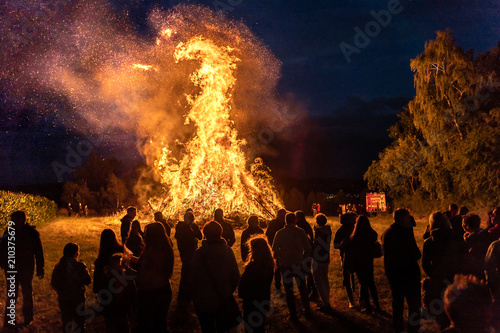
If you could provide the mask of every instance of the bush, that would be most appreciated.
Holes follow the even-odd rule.
[[[38,225],[56,216],[57,208],[56,203],[44,197],[21,193],[17,193],[6,191],[0,191],[0,230],[3,230],[7,223],[10,219],[10,215],[15,211],[20,210],[26,211],[27,215],[27,223],[34,225]]]

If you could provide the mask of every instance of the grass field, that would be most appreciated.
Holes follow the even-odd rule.
[[[119,218],[78,218],[59,217],[38,227],[43,242],[46,266],[46,276],[43,280],[34,279],[34,304],[35,318],[32,325],[23,329],[24,332],[57,332],[60,325],[60,315],[55,291],[50,287],[50,279],[54,266],[60,259],[64,245],[69,242],[77,242],[81,248],[80,260],[85,261],[93,277],[93,264],[98,252],[99,235],[104,228],[111,228],[119,234]],[[285,301],[273,292],[271,301],[273,310],[268,320],[267,332],[320,332],[325,331],[346,332],[391,332],[391,300],[389,287],[383,269],[383,258],[375,259],[375,279],[384,313],[371,315],[362,314],[357,310],[348,308],[347,297],[343,287],[339,253],[332,247],[332,260],[329,267],[330,286],[331,286],[330,300],[334,310],[332,315],[315,312],[313,320],[307,321],[299,315],[300,323],[287,322],[288,312]],[[174,295],[169,315],[169,324],[172,332],[200,332],[195,314],[176,311],[176,300],[181,268],[180,260],[174,238],[175,259],[174,274],[172,280],[172,287]],[[370,218],[373,228],[380,234],[392,223],[390,216]],[[104,319],[98,316],[87,325],[88,332],[104,332]],[[415,235],[418,245],[422,246],[423,241],[422,237],[426,224],[424,220],[417,221]],[[4,312],[5,302],[5,278],[2,270],[0,277],[0,311]],[[244,272],[239,249],[241,230],[235,230],[237,241],[233,249],[240,266],[240,272]],[[329,222],[334,233],[340,226],[338,217],[329,217]],[[90,285],[87,289],[87,307],[96,301]],[[435,324],[424,321],[425,332],[437,332]],[[301,308],[297,292],[297,306]],[[22,321],[22,315],[18,314],[18,321]],[[144,226],[146,221],[142,221]]]

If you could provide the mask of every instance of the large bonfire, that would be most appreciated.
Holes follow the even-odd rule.
[[[188,208],[193,208],[198,217],[208,218],[216,208],[222,208],[226,215],[237,214],[243,217],[253,213],[269,219],[282,204],[269,170],[258,156],[263,152],[273,152],[270,145],[252,150],[244,138],[256,138],[259,131],[269,126],[282,126],[274,118],[279,107],[275,92],[280,73],[280,63],[243,23],[229,20],[222,14],[201,6],[180,5],[167,12],[157,10],[150,13],[149,22],[157,34],[155,41],[138,35],[124,23],[102,14],[106,9],[87,1],[75,12],[71,28],[55,41],[56,45],[48,51],[37,70],[50,85],[69,97],[76,111],[88,124],[88,130],[112,139],[113,130],[124,133],[125,141],[135,141],[147,164],[135,189],[142,203],[148,202],[152,209],[162,211],[166,217],[177,219]]]
[[[209,215],[216,208],[222,208],[227,214],[238,213],[245,215],[273,216],[281,202],[261,158],[256,158],[249,172],[247,168],[247,159],[241,148],[246,142],[239,138],[230,116],[230,89],[237,83],[233,73],[237,68],[238,58],[231,55],[232,48],[228,46],[218,46],[213,41],[197,35],[185,43],[179,43],[174,54],[176,61],[197,60],[200,64],[199,70],[191,74],[191,81],[202,90],[196,96],[186,95],[190,108],[186,118],[186,124],[193,122],[196,128],[195,134],[184,146],[183,155],[180,161],[173,157],[168,146],[163,147],[161,156],[153,163],[165,189],[166,196],[150,198],[150,203],[154,208],[162,210],[167,216],[173,216],[190,207],[204,215]],[[148,65],[139,65],[138,68],[149,69]],[[161,34],[168,35],[169,29]]]

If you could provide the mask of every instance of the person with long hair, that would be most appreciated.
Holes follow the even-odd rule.
[[[238,295],[243,301],[243,312],[246,332],[265,332],[266,317],[270,308],[270,289],[274,274],[274,261],[271,249],[265,235],[255,235],[248,242],[248,248],[250,249],[249,258],[245,266],[245,270],[242,274],[238,288]]]
[[[109,264],[109,260],[113,254],[118,253],[122,253],[129,260],[132,254],[122,243],[120,243],[115,232],[111,229],[104,229],[101,233],[99,249],[98,256],[94,263],[93,293],[99,294],[99,291],[108,288],[105,278],[105,274],[104,269]]]
[[[139,260],[139,268],[136,281],[138,290],[138,324],[140,332],[167,332],[167,317],[172,297],[172,292],[170,281],[173,273],[174,261],[174,254],[171,242],[162,224],[158,222],[154,222],[147,225],[145,229],[145,243],[146,247]]]
[[[130,231],[129,237],[127,238],[126,247],[131,250],[134,256],[139,257],[140,257],[143,251],[145,246],[143,238],[144,233],[142,231],[140,222],[138,220],[134,220],[132,223]]]
[[[357,275],[360,285],[360,304],[362,312],[371,313],[372,309],[370,301],[370,294],[372,298],[375,308],[380,312],[380,307],[377,290],[374,280],[374,271],[373,258],[374,245],[377,240],[378,236],[377,232],[372,228],[368,218],[362,214],[357,219],[353,232],[350,237],[343,241],[341,245],[345,253],[346,259],[346,265]]]

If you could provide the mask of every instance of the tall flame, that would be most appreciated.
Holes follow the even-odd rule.
[[[150,200],[150,204],[156,209],[162,210],[166,216],[175,217],[190,207],[206,218],[217,208],[222,208],[226,214],[237,213],[244,215],[254,214],[269,217],[275,214],[281,202],[268,171],[261,159],[256,159],[248,172],[246,164],[246,158],[241,148],[247,143],[239,137],[230,116],[231,88],[237,83],[234,75],[239,59],[232,55],[233,48],[216,46],[211,40],[199,36],[191,38],[187,43],[180,43],[176,48],[174,55],[176,61],[196,60],[200,62],[200,68],[190,76],[192,83],[201,89],[198,95],[185,95],[191,108],[185,119],[185,124],[194,123],[196,130],[192,139],[185,144],[182,158],[177,162],[168,146],[163,147],[161,156],[154,163],[157,172],[166,191],[166,197],[158,197]]]

